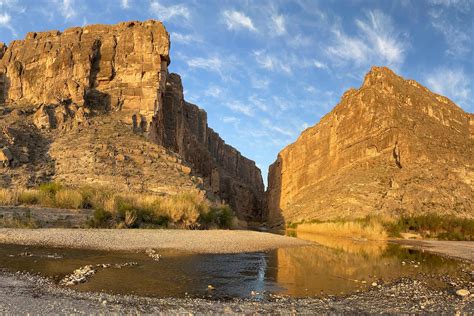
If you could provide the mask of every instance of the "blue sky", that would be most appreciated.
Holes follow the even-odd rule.
[[[172,43],[170,71],[178,73],[182,76],[186,99],[208,111],[209,123],[226,141],[257,162],[265,178],[269,164],[273,162],[281,149],[295,140],[303,129],[313,125],[336,105],[344,91],[351,87],[359,87],[365,74],[373,64],[388,66],[402,76],[413,79],[450,98],[468,112],[473,112],[474,56],[474,0],[416,0],[372,1],[354,0],[296,1],[260,0],[233,1],[219,0],[172,1],[164,0],[72,0],[30,1],[0,0],[0,41],[8,43],[15,38],[23,38],[27,32],[55,29],[62,30],[71,26],[99,23],[116,23],[121,21],[156,19],[163,21],[171,35]]]

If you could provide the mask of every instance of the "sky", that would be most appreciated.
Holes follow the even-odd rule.
[[[22,39],[29,31],[63,30],[69,27],[100,23],[111,24],[123,21],[156,19],[163,21],[171,37],[171,64],[169,70],[181,75],[186,100],[199,106],[207,111],[209,125],[228,143],[256,162],[266,180],[268,167],[276,158],[279,151],[294,141],[304,129],[315,124],[338,103],[344,91],[352,87],[358,88],[372,65],[387,66],[403,77],[414,79],[437,93],[447,96],[466,111],[473,113],[474,79],[474,0],[387,0],[383,1],[345,0],[296,0],[292,1],[274,0],[189,0],[15,0],[0,0],[0,41],[7,43],[15,39]]]

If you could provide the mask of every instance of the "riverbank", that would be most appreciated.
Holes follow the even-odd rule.
[[[42,229],[14,229],[2,228],[0,232],[0,243],[26,245],[34,245],[69,248],[128,251],[139,251],[151,248],[156,249],[172,249],[202,253],[236,253],[261,251],[279,248],[304,246],[312,243],[300,239],[268,233],[251,231],[231,230],[207,230],[203,231],[193,230],[140,229],[64,229],[60,228]]]
[[[394,239],[389,241],[399,244],[403,246],[414,248],[423,251],[427,251],[438,254],[454,258],[462,259],[467,260],[474,262],[474,241],[450,241],[428,240],[416,240],[398,239]]]
[[[297,299],[273,296],[262,300],[245,300],[237,299],[226,301],[186,298],[182,299],[176,298],[158,299],[133,296],[110,295],[103,293],[82,293],[54,285],[50,280],[36,276],[18,273],[13,274],[0,271],[0,313],[15,314],[59,314],[82,313],[86,314],[107,313],[165,313],[182,314],[186,313],[247,314],[286,314],[291,313],[312,314],[320,312],[343,313],[427,313],[472,314],[474,311],[474,300],[470,297],[461,297],[455,294],[455,288],[440,290],[431,289],[422,282],[404,278],[393,283],[379,286],[365,292],[347,296],[335,297]]]

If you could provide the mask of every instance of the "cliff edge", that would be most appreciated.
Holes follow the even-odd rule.
[[[391,216],[435,213],[474,218],[473,188],[474,172],[473,168],[474,116],[464,111],[447,98],[434,93],[413,80],[406,80],[384,67],[373,67],[366,76],[362,86],[358,90],[350,89],[343,96],[339,104],[316,125],[305,130],[296,142],[283,149],[269,169],[267,197],[268,201],[268,220],[272,225],[309,220],[357,219],[370,215],[386,215]]]

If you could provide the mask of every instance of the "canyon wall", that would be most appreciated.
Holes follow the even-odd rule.
[[[275,226],[305,220],[326,220],[363,218],[368,215],[395,216],[403,214],[418,214],[435,213],[474,218],[473,169],[474,116],[464,111],[447,98],[436,94],[412,80],[405,80],[386,68],[375,67],[367,74],[361,89],[351,89],[344,94],[339,104],[316,125],[305,130],[296,142],[283,149],[269,169],[267,197],[268,205],[267,219]]]
[[[154,143],[180,155],[192,167],[192,173],[202,178],[204,187],[209,195],[224,200],[232,206],[240,219],[257,220],[262,216],[264,189],[260,171],[252,161],[244,157],[234,148],[226,144],[207,124],[207,113],[196,106],[186,102],[183,97],[183,89],[179,75],[168,73],[170,41],[169,35],[162,23],[151,20],[143,22],[126,22],[115,25],[93,25],[68,29],[63,32],[55,31],[28,33],[25,39],[14,41],[7,46],[0,44],[0,105],[18,109],[17,114],[28,116],[31,106],[37,107],[33,116],[35,127],[41,129],[59,128],[66,120],[74,120],[73,126],[87,126],[87,120],[97,122],[98,130],[105,130],[101,125],[113,125],[115,130],[122,130],[118,123],[124,124],[138,136],[144,136]],[[44,134],[55,149],[55,141],[66,137],[62,134]],[[61,167],[55,166],[51,172],[60,172]],[[118,140],[125,132],[112,134],[117,136]],[[172,166],[181,170],[187,167]],[[152,170],[152,164],[146,168]]]

